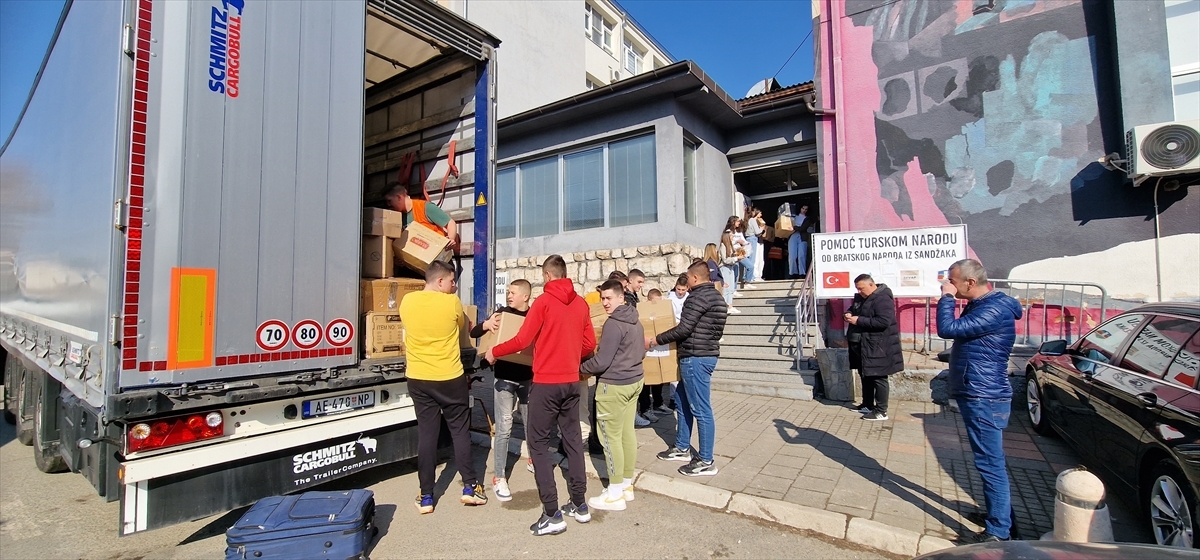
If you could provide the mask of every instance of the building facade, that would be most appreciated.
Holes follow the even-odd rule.
[[[500,68],[497,77],[498,117],[503,118],[602,86],[665,66],[676,61],[613,0],[435,0],[440,4],[497,36],[502,42],[497,54]]]
[[[819,124],[821,202],[827,230],[845,231],[956,224],[968,225],[969,248],[997,278],[1096,282],[1118,299],[1151,300],[1200,298],[1200,187],[1195,172],[1132,181],[1126,172],[1125,133],[1135,126],[1176,121],[1194,123],[1200,108],[1200,1],[961,0],[954,2],[926,0],[814,0]]]

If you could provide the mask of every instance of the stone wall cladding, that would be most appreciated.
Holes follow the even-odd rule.
[[[664,294],[674,287],[677,277],[686,271],[693,259],[702,257],[704,248],[676,243],[569,253],[561,254],[567,264],[567,275],[574,283],[576,292],[582,295],[593,290],[605,280],[612,271],[617,270],[627,273],[631,269],[640,269],[646,276],[646,282],[641,295],[643,299],[650,289],[659,288]],[[507,272],[509,282],[519,279],[525,279],[533,285],[533,296],[539,296],[544,289],[540,265],[549,255],[538,256],[499,260],[495,263],[497,272]]]

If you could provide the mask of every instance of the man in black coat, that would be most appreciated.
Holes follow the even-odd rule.
[[[848,322],[847,339],[849,343],[851,367],[857,369],[862,378],[863,402],[857,409],[864,414],[863,419],[870,421],[888,420],[887,411],[889,392],[888,375],[904,370],[904,365],[894,301],[891,291],[885,284],[876,285],[872,277],[866,273],[855,278],[855,285],[858,293],[844,319]]]

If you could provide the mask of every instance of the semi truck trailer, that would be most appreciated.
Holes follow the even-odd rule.
[[[80,472],[106,500],[121,500],[119,532],[126,535],[223,512],[268,496],[296,491],[416,455],[415,414],[406,388],[404,357],[365,357],[359,280],[364,256],[364,208],[379,204],[392,180],[424,191],[460,224],[463,302],[490,309],[489,220],[495,137],[495,52],[499,39],[428,0],[311,0],[283,2],[252,0],[105,0],[67,3],[19,122],[0,149],[0,343],[4,353],[4,411],[42,472]],[[468,346],[462,356],[468,367],[477,358]]]

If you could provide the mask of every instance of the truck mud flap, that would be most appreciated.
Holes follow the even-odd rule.
[[[201,469],[121,485],[121,536],[195,520],[251,504],[264,497],[297,492],[375,467],[414,457],[417,451],[416,423],[412,422],[308,444],[245,459],[231,456],[230,461]]]

